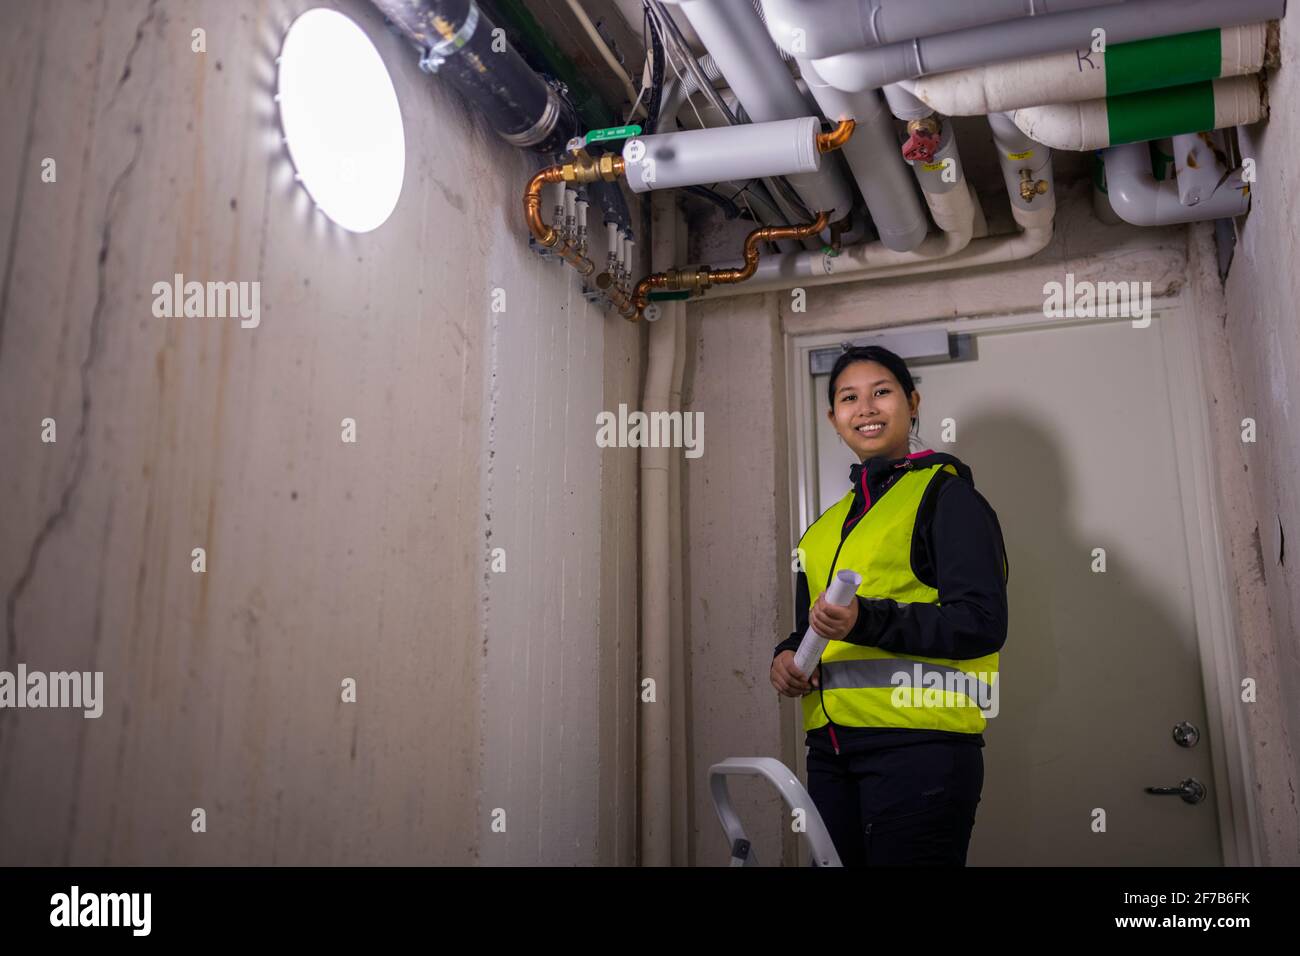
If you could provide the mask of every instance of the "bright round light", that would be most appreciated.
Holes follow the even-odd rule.
[[[383,224],[396,206],[404,178],[405,146],[402,119],[394,87],[377,49],[356,22],[336,11],[317,7],[294,20],[285,37],[278,65],[278,105],[288,151],[303,186],[327,217],[352,232],[368,232]]]

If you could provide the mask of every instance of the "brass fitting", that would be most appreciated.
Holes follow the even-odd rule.
[[[575,161],[563,164],[559,167],[563,181],[570,183],[586,183],[601,180],[612,182],[622,176],[624,171],[624,160],[622,156],[609,153],[603,154],[594,159],[582,151]]]
[[[1021,198],[1026,202],[1031,202],[1038,195],[1045,194],[1048,190],[1048,183],[1044,180],[1034,180],[1032,172],[1026,168],[1019,171],[1020,181],[1019,187]]]
[[[918,119],[909,120],[906,125],[906,132],[910,135],[920,129],[928,132],[935,136],[940,135],[941,125],[937,115],[932,114]]]

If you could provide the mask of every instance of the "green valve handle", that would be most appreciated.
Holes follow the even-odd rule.
[[[593,130],[587,133],[585,137],[586,144],[627,138],[642,134],[642,126],[635,124]]]

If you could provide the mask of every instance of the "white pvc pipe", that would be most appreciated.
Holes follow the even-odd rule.
[[[897,85],[943,115],[979,115],[1025,108],[1103,98],[1107,95],[1107,55],[1086,48],[899,81]],[[1267,24],[1257,23],[1220,30],[1220,77],[1255,74],[1263,68],[1266,52]],[[888,85],[885,89],[892,106],[894,102]]]
[[[933,114],[935,109],[912,93],[906,85],[902,83],[885,85],[882,90],[891,111],[895,117],[906,122],[911,120],[924,118]]]
[[[669,459],[673,449],[647,446],[640,449],[641,561],[641,640],[638,682],[647,677],[655,681],[655,702],[638,705],[641,866],[671,866],[672,728],[671,718],[674,694],[682,689],[674,687],[671,678],[671,613]],[[642,407],[645,412],[670,411],[678,323],[661,321],[650,324]],[[665,192],[651,196],[651,269],[659,272],[674,267],[676,257],[675,198]]]
[[[623,149],[627,182],[635,192],[786,175],[819,170],[821,156],[815,143],[821,126],[817,117],[807,116],[798,119],[639,136],[628,140]]]
[[[893,124],[879,95],[874,91],[849,95],[832,87],[819,78],[808,60],[798,60],[804,78],[823,113],[833,122],[852,118],[856,125],[852,136],[840,149],[862,194],[881,240],[887,247],[899,251],[914,249],[925,237],[928,227],[924,212],[909,181],[909,173],[901,155]]]
[[[989,63],[1091,47],[1097,30],[1104,30],[1107,46],[1168,35],[1260,22],[1283,17],[1286,0],[1130,0],[1103,7],[1008,21],[872,48],[863,49],[815,60],[816,69],[828,82],[847,91],[858,91],[925,75],[967,69]]]
[[[971,241],[969,230],[930,237],[911,253],[891,253],[876,242],[847,248],[837,257],[822,256],[807,252],[761,258],[754,276],[743,283],[713,287],[706,294],[712,298],[775,290],[945,271],[1010,262],[1030,257],[1047,246],[1053,235],[1056,197],[1053,192],[1041,197],[1046,203],[1038,209],[1028,210],[1012,205],[1012,213],[1022,231],[1013,235],[992,237]],[[957,202],[962,200],[972,220],[976,217],[968,188],[932,197],[938,201]]]
[[[1106,5],[1123,0],[925,0],[762,0],[763,13],[772,38],[779,47],[794,57],[827,57],[865,47],[874,47],[1011,19]]]
[[[1155,226],[1232,217],[1245,213],[1249,206],[1249,189],[1236,171],[1212,194],[1194,206],[1184,205],[1180,200],[1177,180],[1156,181],[1153,176],[1148,143],[1122,145],[1108,149],[1103,153],[1109,201],[1115,213],[1127,222],[1140,226]]]
[[[757,124],[806,116],[808,108],[751,0],[682,0],[681,9],[712,56],[751,120]],[[815,212],[826,211],[834,222],[850,213],[853,201],[853,189],[835,164],[828,164],[823,170],[790,175],[790,183],[806,207]]]
[[[1014,117],[1017,126],[1029,137],[1055,149],[1075,151],[1089,151],[1112,146],[1110,134],[1108,99],[1079,102],[1015,110]],[[1211,129],[1250,124],[1262,119],[1265,112],[1263,88],[1259,76],[1239,76],[1212,81],[1214,113]],[[1163,117],[1154,112],[1152,118],[1153,127],[1158,126]]]
[[[806,678],[811,676],[829,641],[817,633],[811,624],[807,629],[795,654],[794,661],[795,666]],[[861,575],[851,570],[840,570],[825,594],[828,603],[843,607],[850,605],[856,599],[856,592],[862,581]]]
[[[1051,161],[1051,149],[1029,138],[1017,126],[1012,117],[1004,113],[989,113],[988,118],[993,134],[999,162],[1003,172],[1005,187],[1012,205],[1029,211],[1043,207],[1054,190],[1054,180]],[[1031,183],[1046,183],[1045,193],[1034,192],[1027,200],[1021,193],[1022,172],[1027,172]]]
[[[885,266],[877,266],[869,262],[837,261],[831,270],[794,277],[786,273],[796,271],[789,262],[777,263],[767,261],[773,259],[789,260],[791,256],[771,257],[760,261],[759,274],[745,283],[715,287],[707,292],[708,299],[757,292],[939,272],[1011,262],[1030,257],[1045,248],[1051,240],[1054,228],[1050,225],[1031,228],[1009,236],[1001,236],[972,241],[962,249],[951,254]],[[808,256],[810,253],[797,253],[793,256]]]

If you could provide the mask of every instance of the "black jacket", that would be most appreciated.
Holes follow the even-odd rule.
[[[855,494],[842,529],[843,538],[908,468],[950,463],[957,469],[957,477],[941,470],[929,485],[919,505],[912,543],[911,566],[918,579],[938,590],[938,603],[900,604],[891,599],[870,599],[860,596],[857,623],[844,640],[893,652],[927,657],[969,659],[1000,651],[1006,639],[1008,618],[1004,542],[996,513],[974,486],[970,468],[952,455],[925,451],[915,457],[890,460],[874,458],[849,470]],[[937,740],[953,740],[984,746],[982,735],[904,728],[858,728],[833,725],[840,753],[855,753],[886,746]],[[774,656],[786,650],[796,651],[808,625],[810,590],[804,571],[797,574],[795,631],[775,648]],[[834,751],[828,725],[807,733],[809,747]]]

